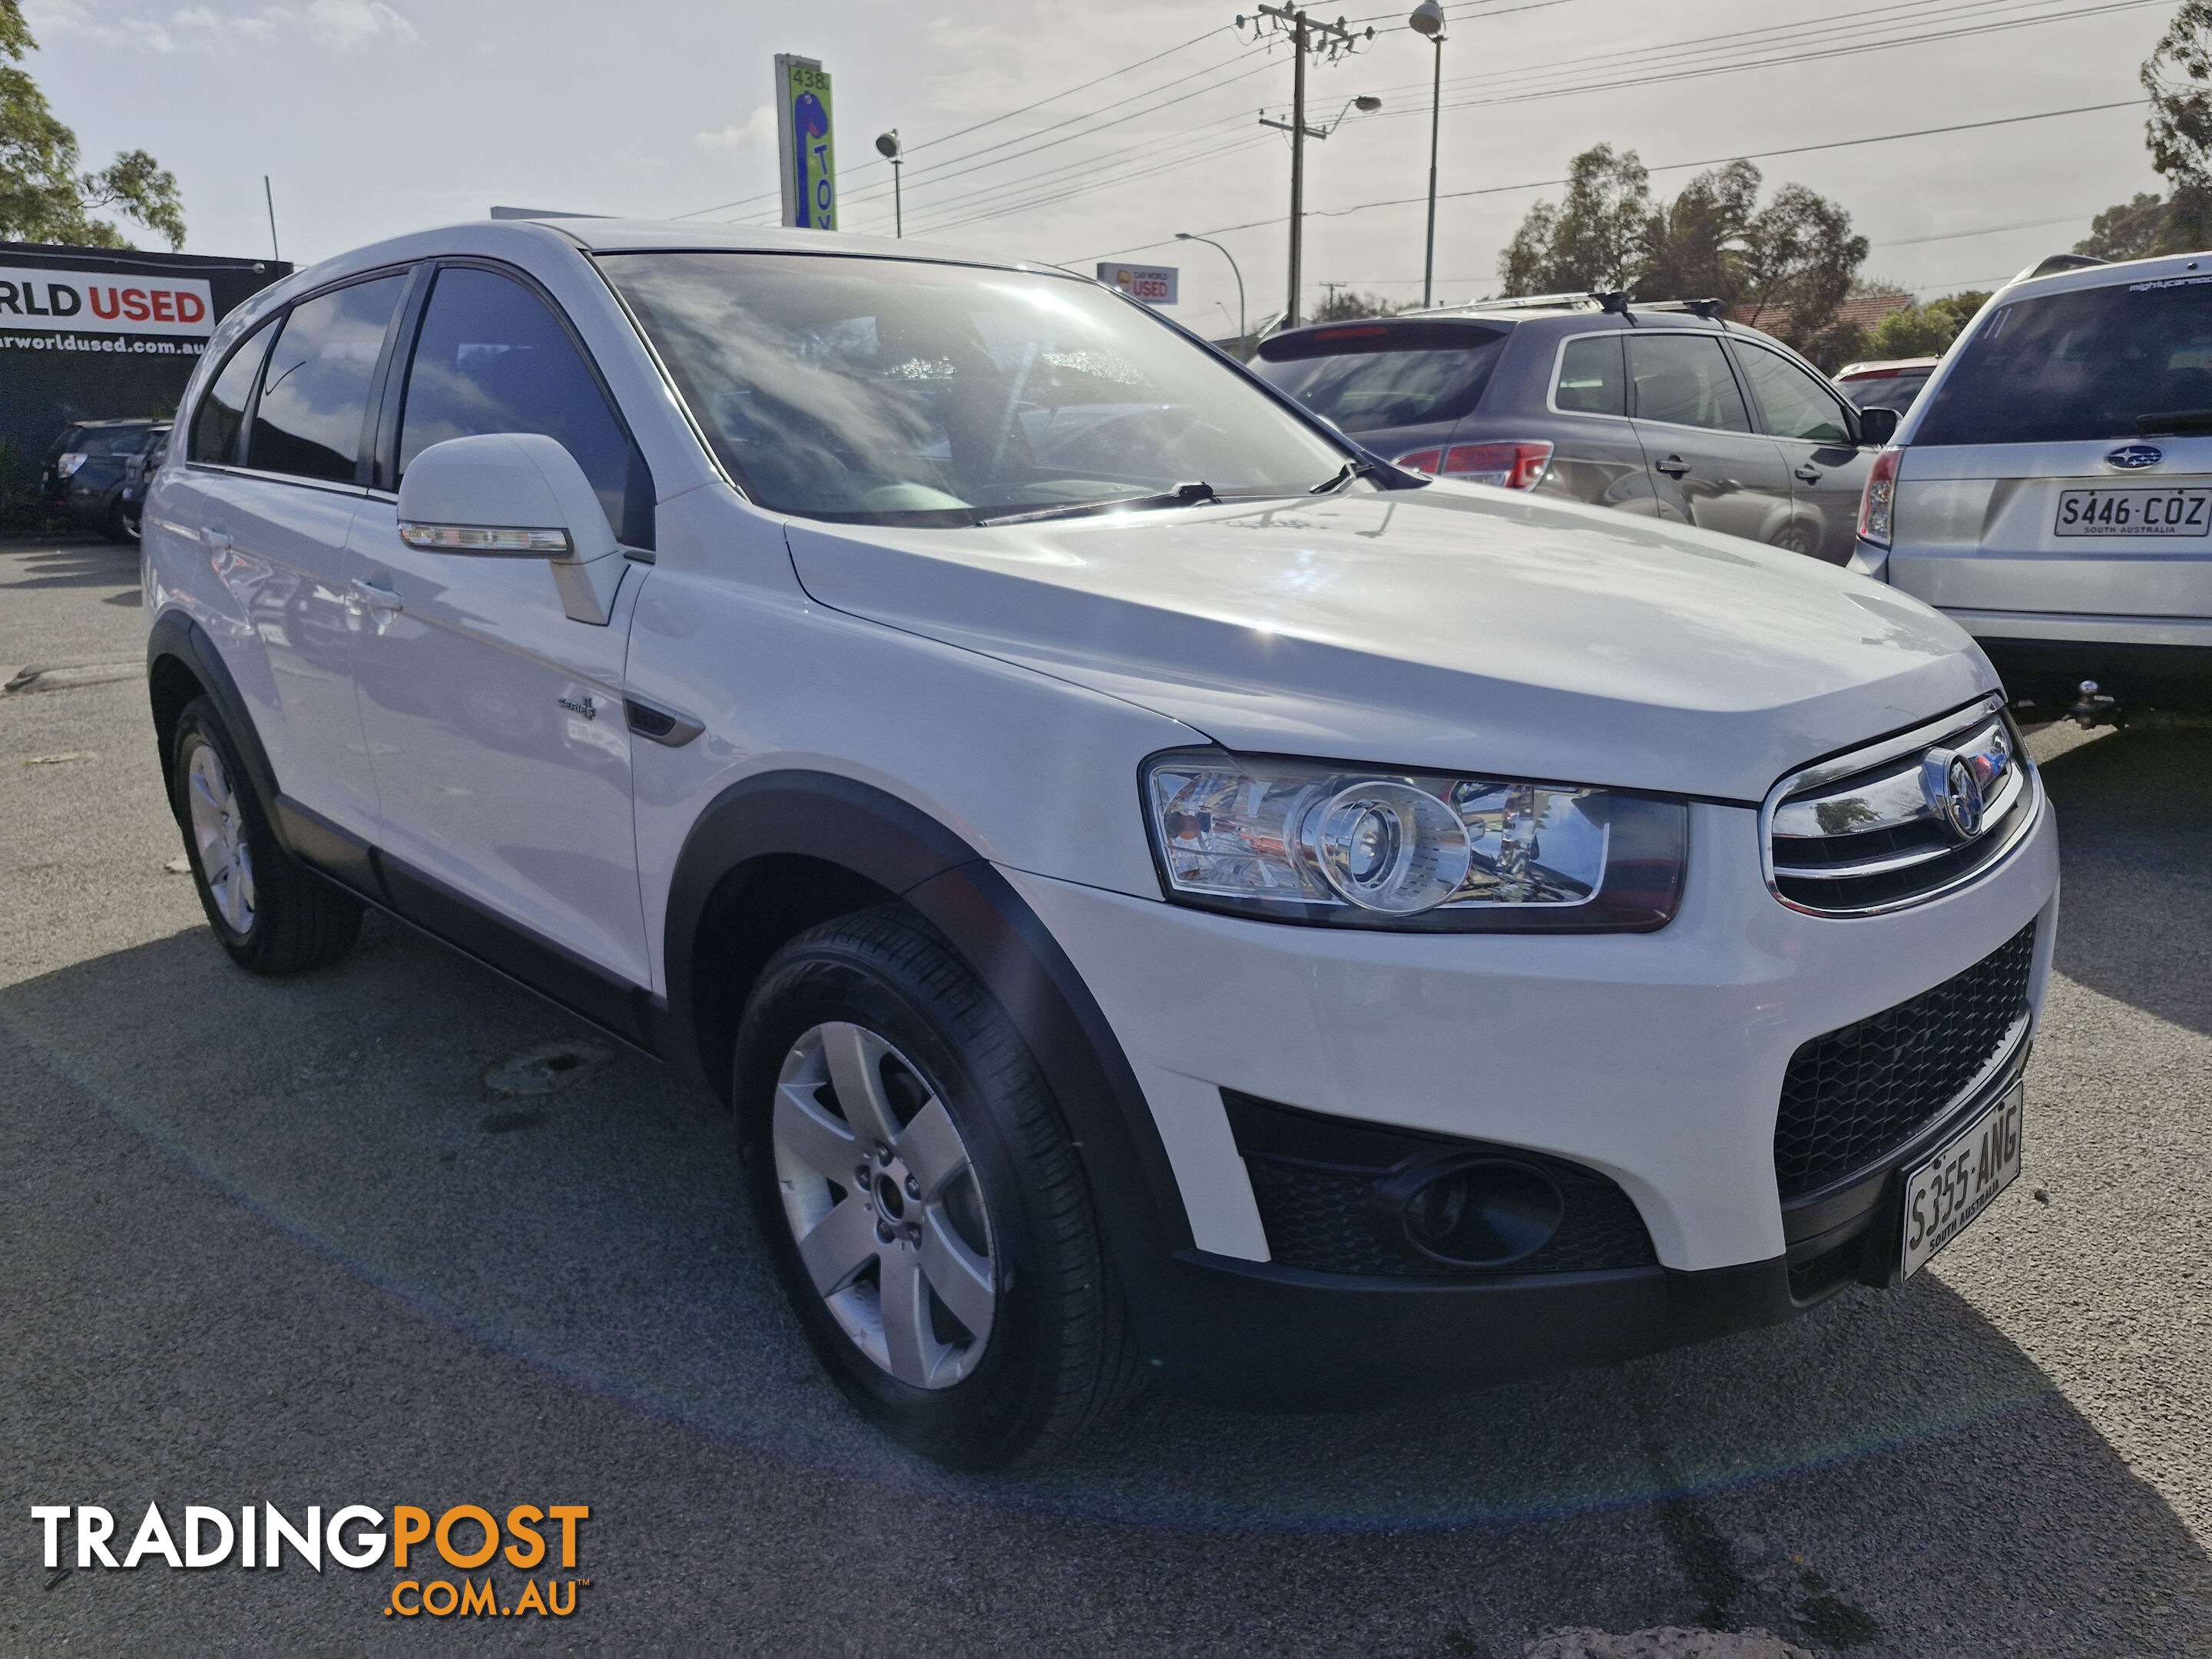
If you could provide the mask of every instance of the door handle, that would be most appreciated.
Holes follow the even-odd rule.
[[[1688,474],[1692,468],[1678,455],[1671,455],[1655,464],[1655,470],[1677,480]]]
[[[1794,470],[1793,476],[1798,480],[1808,485],[1817,483],[1822,477],[1821,473],[1809,463],[1803,463]]]
[[[371,611],[397,612],[404,609],[395,589],[364,580],[356,579],[350,584],[352,592]]]
[[[231,533],[227,529],[204,526],[200,532],[200,538],[204,546],[214,551],[226,551],[234,549],[234,543]]]

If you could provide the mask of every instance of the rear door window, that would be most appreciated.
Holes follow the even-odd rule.
[[[371,389],[389,325],[404,289],[405,276],[395,276],[356,283],[300,303],[290,312],[276,342],[253,416],[246,465],[259,470],[331,482],[356,482]]]
[[[1774,436],[1834,445],[1852,442],[1842,406],[1825,381],[1773,351],[1739,341],[1735,353],[1761,408],[1766,432]]]
[[[1560,412],[1621,416],[1627,415],[1626,383],[1621,336],[1616,334],[1571,339],[1562,351],[1553,404]]]
[[[1967,342],[1923,416],[1913,442],[1935,445],[2093,441],[2212,431],[2212,276],[2194,276],[2081,289],[2017,301],[1996,308]]]
[[[264,322],[234,350],[202,399],[194,415],[189,454],[191,461],[218,465],[234,463],[245,412],[272,334],[271,325]]]
[[[1488,384],[1506,337],[1504,331],[1462,325],[1354,325],[1272,340],[1262,344],[1257,368],[1261,376],[1348,434],[1456,420],[1473,410]]]
[[[1626,349],[1636,416],[1641,420],[1740,433],[1753,431],[1747,409],[1717,338],[1690,335],[1652,335],[1628,338]]]

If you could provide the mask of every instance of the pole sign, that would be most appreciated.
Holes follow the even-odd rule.
[[[817,61],[787,54],[778,54],[775,59],[781,164],[783,225],[834,230],[837,226],[830,77]]]
[[[1117,288],[1134,299],[1153,306],[1173,306],[1178,303],[1179,268],[1164,267],[1141,267],[1124,264],[1102,263],[1096,267],[1098,281]]]

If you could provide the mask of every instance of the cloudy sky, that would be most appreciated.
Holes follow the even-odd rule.
[[[95,164],[122,148],[148,148],[181,179],[195,252],[265,253],[263,175],[271,178],[284,256],[309,261],[392,233],[482,216],[495,202],[644,216],[775,217],[771,58],[786,51],[820,58],[835,76],[847,229],[890,229],[888,175],[870,140],[896,125],[911,150],[905,194],[908,233],[1063,264],[1124,256],[1182,265],[1184,320],[1223,334],[1237,296],[1224,258],[1173,234],[1216,234],[1243,264],[1255,320],[1283,301],[1287,140],[1256,125],[1289,99],[1289,54],[1231,23],[1239,1],[1097,5],[978,0],[951,11],[880,0],[816,0],[805,9],[750,0],[295,0],[170,5],[137,0],[25,0],[41,49],[29,65]],[[1491,292],[1499,247],[1574,152],[1600,140],[1638,150],[1669,191],[1698,163],[1751,155],[1774,185],[1796,179],[1842,201],[1875,246],[1867,271],[1932,294],[1992,282],[2084,234],[2094,211],[2160,183],[2145,160],[2139,106],[2049,114],[2138,99],[2136,70],[2171,14],[2174,0],[1880,0],[1841,12],[1827,0],[1452,0],[1444,64],[1438,298]],[[1419,289],[1432,48],[1395,12],[1352,19],[1377,33],[1354,57],[1312,70],[1313,119],[1328,120],[1356,94],[1385,100],[1309,149],[1307,276],[1410,299]]]

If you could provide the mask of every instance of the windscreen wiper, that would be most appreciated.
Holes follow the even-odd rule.
[[[1345,488],[1358,478],[1375,476],[1378,469],[1370,462],[1354,459],[1348,461],[1332,477],[1312,488],[1308,493],[1313,495],[1330,494]]]
[[[1118,510],[1141,510],[1197,505],[1221,500],[1218,492],[1204,481],[1178,484],[1172,491],[1162,494],[1113,497],[981,519],[976,521],[980,528],[1088,515]]]

